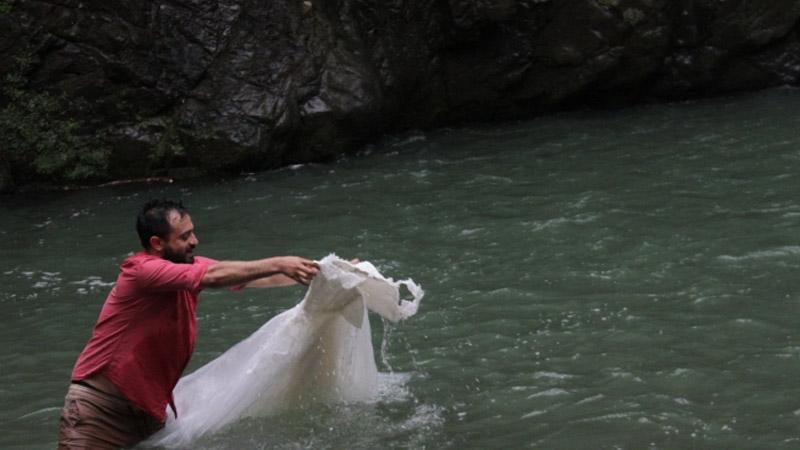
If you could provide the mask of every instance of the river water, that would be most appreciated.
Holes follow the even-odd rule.
[[[132,222],[137,208],[151,196],[181,197],[190,208],[200,241],[198,253],[222,259],[245,259],[292,253],[319,259],[329,253],[373,262],[388,276],[414,279],[427,290],[418,315],[390,329],[373,316],[376,357],[383,372],[381,394],[375,403],[323,406],[240,423],[197,444],[197,449],[371,449],[378,448],[751,449],[800,448],[800,199],[800,91],[786,88],[735,97],[601,112],[570,113],[527,121],[405,134],[328,165],[304,165],[222,181],[154,186],[132,186],[0,198],[0,311],[4,323],[0,330],[0,449],[55,448],[58,414],[71,370],[124,257],[138,246]],[[303,297],[302,287],[241,292],[209,291],[200,296],[198,345],[189,371],[212,359]]]

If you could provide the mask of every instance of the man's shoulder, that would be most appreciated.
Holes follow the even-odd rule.
[[[150,254],[144,251],[140,251],[130,255],[122,262],[122,269],[131,268],[143,265],[176,265],[188,267],[195,265],[201,265],[208,266],[217,263],[217,260],[208,257],[196,255],[192,264],[181,264],[173,262],[158,256]]]
[[[123,262],[122,265],[123,268],[133,266],[144,263],[144,262],[153,260],[157,260],[162,259],[156,256],[151,255],[144,251],[139,251],[131,254],[126,257]]]
[[[143,252],[128,256],[121,266],[118,284],[132,284],[144,288],[150,288],[156,286],[161,286],[165,283],[176,283],[178,279],[195,280],[201,278],[208,267],[217,261],[203,256],[195,256],[193,263],[176,263],[158,256]]]
[[[208,266],[216,263],[219,262],[218,260],[211,258],[203,256],[195,256],[194,259],[194,264],[200,264]]]

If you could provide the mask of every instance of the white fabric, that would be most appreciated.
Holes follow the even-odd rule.
[[[267,415],[307,402],[363,401],[375,397],[378,375],[373,352],[367,310],[371,310],[394,322],[414,315],[425,292],[411,280],[396,281],[383,277],[371,263],[363,262],[355,265],[330,254],[319,262],[320,272],[313,280],[304,298],[297,306],[274,317],[253,334],[198,370],[182,378],[173,391],[179,416],[176,421],[170,413],[165,427],[144,444],[172,447],[185,447],[204,434],[216,431],[242,417]],[[413,298],[409,301],[400,299],[400,286],[406,286]]]

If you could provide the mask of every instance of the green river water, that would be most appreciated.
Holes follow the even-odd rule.
[[[377,317],[372,318],[376,357],[383,373],[381,394],[375,403],[325,406],[242,422],[197,443],[196,449],[513,449],[757,449],[800,448],[800,125],[800,91],[786,88],[728,98],[634,108],[618,111],[572,113],[519,122],[404,134],[329,165],[305,165],[227,180],[0,197],[0,449],[54,449],[58,418],[70,371],[124,257],[138,246],[132,222],[138,207],[152,196],[180,197],[189,206],[200,242],[197,253],[220,259],[247,259],[286,253],[321,258],[329,253],[371,261],[390,277],[415,279],[427,292],[417,315],[387,331]],[[241,292],[207,291],[200,297],[198,346],[189,370],[201,366],[301,299],[302,287]]]

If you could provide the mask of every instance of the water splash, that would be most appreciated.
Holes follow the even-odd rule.
[[[151,439],[147,444],[171,447],[187,446],[203,435],[217,431],[241,418],[269,416],[284,411],[321,403],[374,401],[378,390],[379,377],[374,357],[368,311],[376,312],[389,322],[404,319],[416,313],[422,294],[422,289],[411,280],[396,281],[382,276],[372,264],[365,262],[355,265],[331,255],[319,262],[320,272],[314,279],[301,303],[270,320],[257,331],[213,361],[180,380],[174,391],[175,404],[180,412],[179,418],[169,415],[165,428]],[[411,300],[400,300],[400,286],[406,286],[415,297]]]

